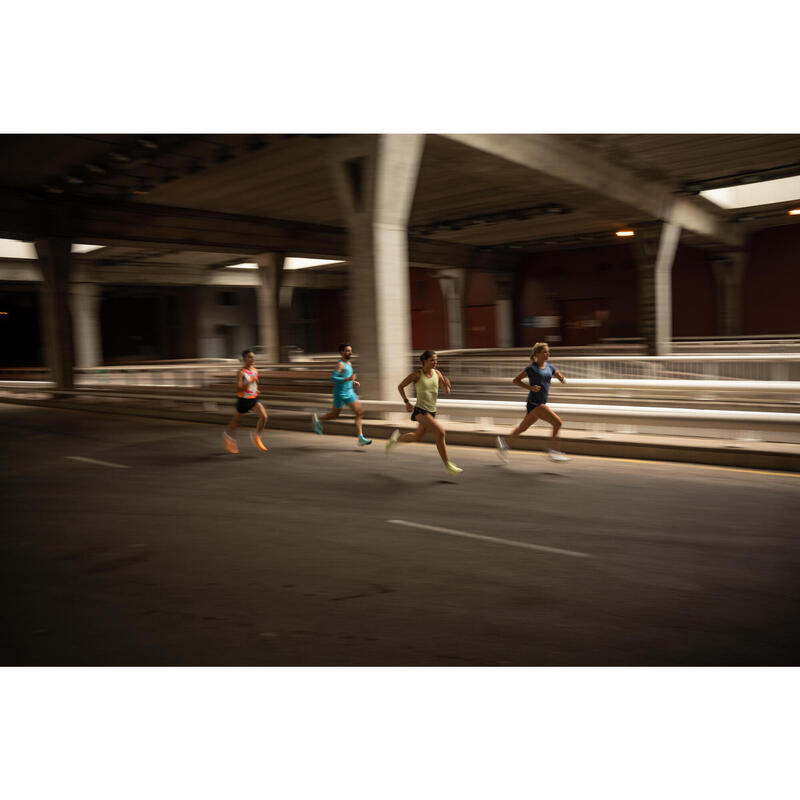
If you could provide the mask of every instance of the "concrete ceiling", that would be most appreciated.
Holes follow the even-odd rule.
[[[329,152],[335,135],[135,135],[0,135],[0,237],[31,238],[35,225],[44,225],[49,233],[70,234],[72,224],[83,241],[113,245],[82,257],[90,262],[132,262],[218,267],[272,246],[294,255],[346,256],[345,221],[334,190]],[[665,203],[686,222],[683,241],[706,247],[730,247],[758,229],[800,222],[786,213],[789,205],[724,211],[698,196],[700,189],[800,174],[800,135],[688,134],[684,135],[584,134],[557,136],[531,135],[429,135],[426,140],[409,226],[414,261],[433,263],[468,262],[470,252],[495,253],[510,257],[526,252],[617,243],[614,231],[629,224],[644,232],[657,232]]]

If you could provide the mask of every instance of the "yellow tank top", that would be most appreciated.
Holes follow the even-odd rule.
[[[415,383],[416,395],[416,403],[417,407],[430,412],[436,412],[436,403],[438,395],[438,390],[439,380],[435,369],[430,377],[426,377],[423,371],[420,371],[420,379]]]

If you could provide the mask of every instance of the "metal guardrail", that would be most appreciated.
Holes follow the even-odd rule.
[[[625,356],[561,357],[555,351],[551,361],[568,379],[639,380],[717,380],[800,381],[800,354],[751,354],[746,356],[730,354],[686,356]],[[440,367],[452,380],[464,377],[487,377],[511,379],[529,363],[527,359],[493,358],[472,357],[468,359],[445,355],[440,357]]]
[[[610,433],[639,434],[673,437],[698,437],[746,442],[774,442],[786,444],[800,444],[800,413],[710,410],[667,407],[616,406],[595,404],[572,404],[550,403],[551,408],[562,417],[567,429],[586,432],[588,436]],[[11,394],[28,395],[34,402],[51,396],[97,396],[144,403],[149,406],[162,405],[200,406],[202,412],[227,412],[232,408],[232,396],[208,389],[184,394],[170,394],[157,387],[151,389],[130,387],[80,387],[70,391],[58,391],[45,381],[23,386],[2,382],[0,386]],[[522,402],[439,399],[439,418],[472,424],[479,431],[498,432],[507,430],[521,420],[525,409]],[[270,411],[278,410],[298,414],[306,414],[321,407],[321,395],[276,394],[265,398]],[[389,419],[396,423],[408,422],[408,415],[401,402],[361,400],[367,414]],[[547,425],[537,425],[535,433],[550,430]]]

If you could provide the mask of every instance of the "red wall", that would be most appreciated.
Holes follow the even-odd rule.
[[[570,318],[579,323],[578,317],[592,309],[591,316],[601,324],[595,328],[571,328],[571,336],[595,341],[603,337],[630,337],[639,335],[638,310],[638,279],[633,249],[630,245],[613,246],[541,253],[529,256],[522,264],[519,275],[519,286],[515,299],[515,346],[528,346],[543,340],[559,341],[554,336],[564,337],[566,332],[564,325]],[[541,328],[523,324],[544,316],[557,316],[563,318],[560,328]]]
[[[410,268],[410,292],[412,339],[412,348],[416,350],[433,349],[447,349],[449,346],[447,309],[445,299],[438,279],[433,271],[417,268]]]
[[[784,226],[765,230],[753,235],[749,250],[749,255],[742,286],[742,335],[800,334],[800,313],[798,299],[800,295],[800,220]]]
[[[495,304],[496,296],[494,278],[493,274],[477,271],[467,271],[465,277],[464,300],[464,347],[469,348],[490,348],[497,347],[497,329]]]

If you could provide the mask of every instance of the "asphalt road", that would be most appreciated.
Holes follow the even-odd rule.
[[[381,442],[359,449],[354,438],[267,430],[268,453],[258,453],[241,430],[239,457],[222,451],[219,426],[99,415],[0,404],[2,629],[0,661],[3,665],[519,665],[798,665],[800,607],[800,475],[675,464],[578,457],[560,466],[533,452],[518,452],[506,467],[486,448],[452,447],[451,457],[465,472],[455,479],[444,471],[432,444],[398,445],[388,458]]]

